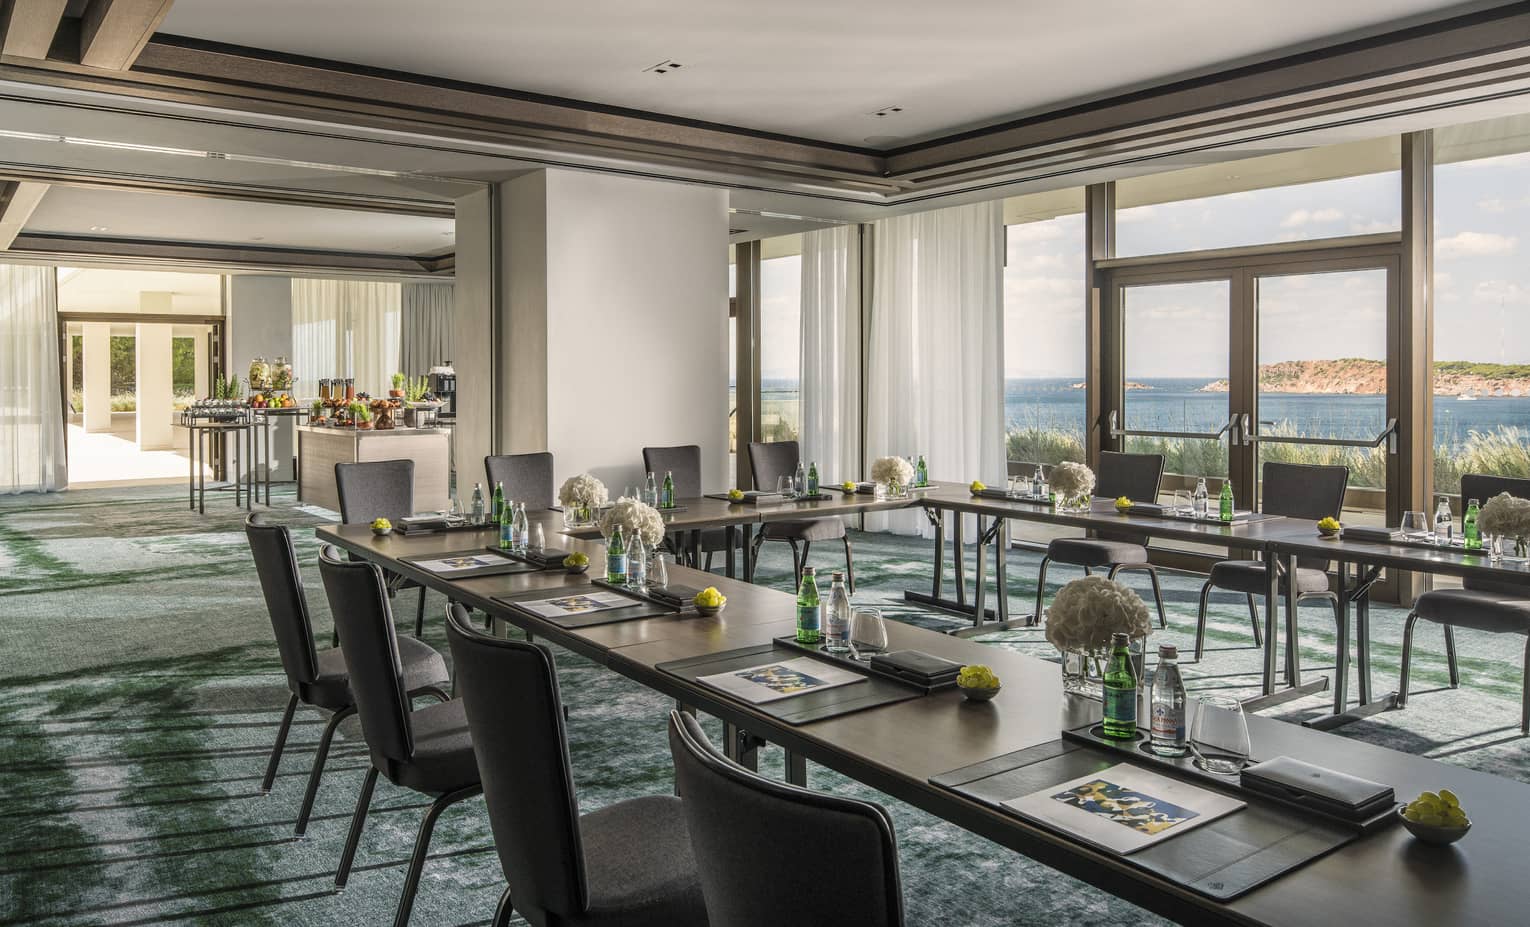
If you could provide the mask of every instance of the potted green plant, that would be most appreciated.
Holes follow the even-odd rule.
[[[391,375],[391,381],[392,387],[389,392],[390,397],[397,398],[403,398],[405,395],[405,386],[408,378],[401,372],[396,372]]]
[[[323,400],[315,400],[312,404],[310,416],[310,424],[319,425],[327,424],[326,417],[326,407]]]

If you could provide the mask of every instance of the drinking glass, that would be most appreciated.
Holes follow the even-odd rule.
[[[1432,526],[1427,513],[1420,511],[1405,511],[1402,518],[1401,527],[1401,532],[1404,538],[1415,541],[1427,539],[1433,534]]]
[[[1193,512],[1193,499],[1190,490],[1180,489],[1173,492],[1172,509],[1176,516],[1189,517]]]
[[[1189,746],[1195,758],[1196,765],[1206,771],[1222,775],[1237,775],[1249,760],[1250,742],[1247,722],[1242,703],[1235,698],[1223,695],[1207,695],[1199,697],[1189,734]]]
[[[538,552],[542,551],[546,548],[544,528],[539,522],[534,528],[532,535],[532,541],[534,549]]]
[[[464,518],[462,505],[459,496],[453,496],[448,514],[448,522],[452,524],[462,524]]]
[[[860,606],[853,609],[850,629],[852,657],[861,662],[869,662],[874,655],[886,652],[888,644],[886,626],[880,608]]]
[[[778,477],[776,489],[777,494],[784,498],[791,498],[794,494],[794,478],[789,475],[783,475]]]

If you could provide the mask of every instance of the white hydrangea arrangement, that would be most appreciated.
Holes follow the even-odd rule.
[[[1053,491],[1063,496],[1075,497],[1091,495],[1096,483],[1096,477],[1090,468],[1080,463],[1068,461],[1057,464],[1051,471],[1048,482]]]
[[[871,466],[871,477],[874,482],[886,484],[890,486],[908,486],[912,481],[914,474],[914,467],[904,458],[894,456],[878,457]]]
[[[601,532],[609,537],[616,526],[620,526],[625,538],[640,536],[646,546],[651,548],[660,543],[665,533],[663,518],[658,510],[636,499],[623,496],[601,514]]]
[[[1090,576],[1069,582],[1060,590],[1047,614],[1045,633],[1046,639],[1061,651],[1086,653],[1097,655],[1108,648],[1113,633],[1125,633],[1133,640],[1146,638],[1151,629],[1148,608],[1142,599],[1132,590],[1117,582],[1101,576]]]
[[[600,480],[587,473],[583,473],[569,478],[562,485],[559,492],[560,504],[566,507],[592,508],[604,505],[608,500],[608,491]]]
[[[1530,537],[1530,500],[1512,496],[1506,492],[1490,498],[1480,509],[1477,524],[1480,531],[1485,534],[1518,539]]]

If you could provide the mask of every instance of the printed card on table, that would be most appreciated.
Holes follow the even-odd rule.
[[[836,667],[819,660],[804,657],[795,659],[764,664],[758,666],[701,677],[699,681],[757,704],[774,701],[815,691],[865,681],[866,677],[854,672]]]
[[[559,596],[540,600],[516,602],[519,607],[541,617],[550,618],[560,618],[635,605],[636,601],[615,593],[605,592],[594,592]]]
[[[436,559],[414,561],[415,566],[443,576],[449,576],[454,574],[504,564],[504,559],[486,555],[473,555],[469,554],[444,557]]]

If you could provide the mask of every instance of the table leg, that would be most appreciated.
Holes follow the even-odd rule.
[[[1357,683],[1360,705],[1370,705],[1373,700],[1371,665],[1369,650],[1370,639],[1369,606],[1369,596],[1367,591],[1357,602],[1357,634],[1356,639],[1357,661]]]
[[[1278,639],[1276,615],[1278,606],[1279,586],[1278,559],[1274,552],[1267,550],[1263,555],[1267,585],[1265,592],[1265,646],[1262,688],[1264,696],[1274,695],[1275,690],[1275,676],[1279,643]]]
[[[737,527],[729,524],[725,529],[725,542],[727,547],[725,555],[725,575],[730,579],[736,577],[736,549],[738,537]]]
[[[935,533],[934,544],[934,569],[932,591],[932,598],[938,600],[942,598],[943,592],[944,559],[945,553],[945,511],[935,510],[933,520]],[[927,509],[927,514],[931,511]]]
[[[197,505],[199,514],[205,514],[205,465],[197,470],[197,490],[198,498]],[[197,440],[199,451],[199,457],[205,462],[206,455],[203,449],[203,442],[206,438],[205,430],[197,429]]]
[[[188,501],[190,510],[196,510],[196,487],[197,457],[196,450],[198,430],[194,426],[188,429],[188,455],[190,463],[188,474]]]
[[[724,752],[728,758],[750,770],[758,770],[758,749],[764,742],[730,722],[725,721],[723,727]]]
[[[952,516],[954,581],[956,589],[956,601],[959,606],[966,606],[967,602],[965,579],[963,515],[959,512],[954,512]]]
[[[753,545],[753,527],[747,524],[742,527],[741,544],[744,561],[744,578],[746,582],[754,583],[755,563],[751,553]]]
[[[271,474],[271,448],[272,442],[270,428],[272,424],[268,421],[262,428],[262,435],[264,470],[264,503],[268,508],[271,503],[270,496]]]
[[[1301,686],[1297,596],[1298,591],[1296,582],[1297,558],[1293,555],[1286,558],[1286,567],[1287,587],[1284,604],[1287,637],[1286,646],[1286,672],[1288,684],[1293,687]]]
[[[245,468],[247,481],[245,499],[245,506],[248,511],[253,511],[254,496],[257,491],[258,485],[255,467],[255,429],[253,425],[246,431],[246,441],[249,463]]]
[[[994,561],[998,619],[1002,626],[1009,622],[1007,581],[1007,551],[1009,544],[1008,539],[1007,518],[999,517],[995,528]]]
[[[986,616],[985,602],[986,598],[986,572],[987,546],[984,540],[985,536],[984,517],[979,514],[976,518],[976,556],[974,574],[975,581],[974,594],[974,626],[981,626]]]
[[[691,566],[696,569],[700,569],[702,565],[701,556],[701,531],[697,530],[689,533],[689,554]]]
[[[1338,608],[1336,618],[1336,660],[1334,690],[1334,714],[1343,713],[1348,702],[1348,670],[1350,647],[1350,599],[1349,568],[1347,562],[1339,561],[1337,565],[1340,583]]]
[[[790,750],[785,750],[785,782],[801,787],[807,787],[807,775],[806,758]]]

